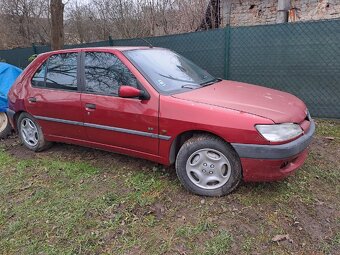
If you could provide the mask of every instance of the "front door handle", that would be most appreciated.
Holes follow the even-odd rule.
[[[38,101],[37,100],[35,97],[29,97],[28,100],[30,103],[34,103]]]
[[[96,109],[96,105],[95,104],[87,103],[85,105],[86,109]]]

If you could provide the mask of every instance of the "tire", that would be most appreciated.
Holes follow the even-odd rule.
[[[205,196],[223,196],[228,194],[234,190],[239,184],[242,179],[242,169],[239,157],[233,148],[229,144],[218,138],[211,135],[199,135],[191,138],[184,143],[177,154],[176,163],[176,170],[178,178],[184,187],[189,191],[195,194]]]
[[[7,114],[3,112],[0,112],[0,139],[2,139],[6,138],[10,135],[12,130]]]
[[[27,113],[22,113],[19,117],[17,123],[17,127],[18,133],[22,143],[23,144],[29,149],[33,151],[38,152],[42,151],[50,147],[51,143],[45,140],[42,130],[40,126],[35,119],[35,118]]]

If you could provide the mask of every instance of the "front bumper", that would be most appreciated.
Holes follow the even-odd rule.
[[[315,124],[313,120],[311,120],[310,126],[307,132],[299,138],[289,143],[278,145],[265,145],[243,144],[232,144],[241,159],[243,171],[243,177],[245,181],[270,181],[279,180],[291,174],[301,166],[302,166],[307,156],[307,146],[311,143],[315,129]]]
[[[315,124],[313,120],[311,120],[310,126],[307,132],[299,138],[291,142],[285,144],[275,145],[268,145],[246,144],[241,144],[233,143],[232,145],[237,152],[240,158],[245,158],[268,159],[281,159],[290,157],[298,154],[307,148],[311,141],[313,137],[315,130]]]
[[[297,155],[289,158],[276,160],[262,159],[241,158],[241,161],[243,173],[243,180],[246,182],[255,182],[272,181],[276,181],[281,180],[288,176],[292,174],[298,169],[302,166],[306,159],[308,154],[308,149],[305,149],[304,151]]]

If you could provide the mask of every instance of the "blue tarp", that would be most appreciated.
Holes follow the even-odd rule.
[[[5,112],[8,105],[7,94],[17,77],[21,74],[22,70],[16,67],[9,64],[0,62],[0,112]]]

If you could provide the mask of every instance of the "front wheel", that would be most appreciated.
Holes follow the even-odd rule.
[[[176,160],[176,171],[179,179],[184,187],[191,192],[204,196],[223,196],[233,191],[239,184],[242,178],[242,170],[240,160],[237,154],[231,146],[220,139],[216,137],[208,135],[202,135],[191,138],[183,144],[178,153]]]
[[[3,112],[0,112],[0,139],[3,139],[8,137],[11,133],[11,126],[9,122],[7,114]]]
[[[42,151],[47,148],[50,147],[51,143],[45,140],[43,133],[40,126],[39,125],[33,116],[32,116],[27,113],[23,113],[19,116],[18,121],[18,128],[19,136],[22,142],[27,148],[36,152]]]

